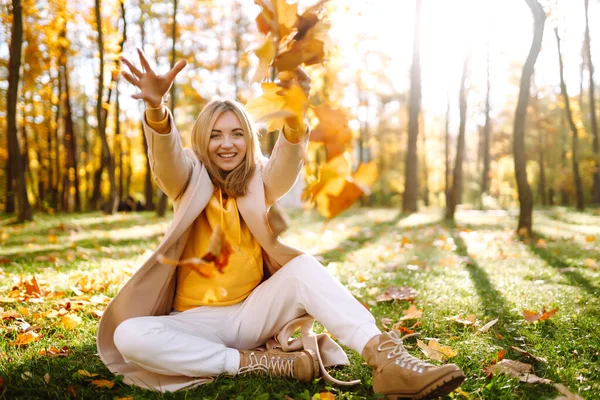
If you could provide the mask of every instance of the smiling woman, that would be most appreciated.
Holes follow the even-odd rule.
[[[223,171],[230,172],[242,163],[246,153],[246,136],[236,115],[232,111],[227,111],[220,116],[215,123],[210,136],[209,147],[209,155],[212,161]]]

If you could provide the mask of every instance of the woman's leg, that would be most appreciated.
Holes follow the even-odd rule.
[[[201,307],[173,315],[132,318],[124,321],[117,328],[114,335],[114,341],[116,346],[121,353],[125,361],[134,363],[147,370],[166,375],[182,375],[194,377],[205,376],[214,376],[223,373],[233,375],[237,372],[239,364],[239,352],[225,346],[219,332],[225,328],[231,323],[230,316],[236,306],[230,307]]]
[[[263,344],[288,322],[307,313],[311,315],[327,328],[341,343],[360,353],[371,338],[381,333],[376,326],[374,318],[367,309],[352,296],[350,292],[313,257],[308,255],[301,255],[292,260],[254,290],[237,311],[235,317],[238,321],[232,339],[237,342],[227,344],[242,349],[253,348]]]

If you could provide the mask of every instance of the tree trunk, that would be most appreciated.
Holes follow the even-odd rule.
[[[447,105],[445,127],[444,153],[445,159],[445,188],[444,192],[445,196],[446,208],[450,202],[450,145],[450,131],[449,127],[450,123],[450,103],[449,94],[447,93]]]
[[[13,0],[12,4],[13,12],[13,23],[11,36],[7,99],[7,123],[8,151],[10,155],[12,178],[14,180],[15,196],[15,209],[18,223],[32,220],[32,210],[27,195],[25,176],[25,170],[22,168],[23,160],[18,140],[17,120],[17,101],[19,81],[19,74],[21,63],[23,30],[22,7],[21,0]]]
[[[450,194],[450,199],[446,209],[446,219],[454,220],[456,208],[460,201],[462,185],[462,169],[464,156],[465,144],[466,116],[467,102],[465,86],[468,72],[469,60],[470,56],[466,55],[464,62],[459,93],[459,111],[460,115],[459,132],[457,139],[457,147],[455,159],[455,163],[452,180],[452,186]]]
[[[12,163],[11,158],[10,152],[9,151],[5,169],[6,182],[5,191],[5,204],[4,213],[11,214],[15,212],[15,207],[13,185]],[[8,144],[7,142],[7,148],[10,148]]]
[[[592,203],[597,205],[600,204],[600,150],[598,134],[598,124],[596,115],[594,75],[594,67],[592,59],[591,51],[589,27],[588,14],[588,8],[589,0],[585,0],[585,19],[586,23],[585,36],[585,45],[587,57],[589,80],[589,94],[590,112],[593,143],[592,148],[594,156],[593,182],[592,199]]]
[[[411,72],[411,81],[409,111],[408,135],[406,161],[405,164],[405,184],[402,208],[402,213],[410,213],[418,211],[417,203],[418,193],[418,169],[417,142],[419,131],[419,119],[421,104],[420,40],[421,30],[421,0],[416,0],[416,8],[414,32],[414,37]]]
[[[64,80],[63,112],[64,124],[64,147],[66,151],[66,161],[63,178],[63,197],[62,202],[64,211],[81,211],[79,188],[79,181],[77,161],[77,151],[76,138],[73,121],[70,100],[69,74],[66,56],[67,52],[65,51],[61,68]],[[60,36],[66,41],[66,27]]]
[[[527,114],[527,110],[530,94],[531,79],[541,47],[543,36],[546,15],[542,7],[537,0],[525,0],[529,7],[533,15],[534,21],[534,33],[529,53],[523,68],[521,77],[518,101],[515,113],[513,135],[513,146],[515,173],[517,183],[520,211],[517,231],[522,234],[529,235],[532,228],[532,224],[533,202],[531,189],[527,180],[525,144],[525,126]]]
[[[482,150],[483,160],[483,164],[481,186],[481,190],[482,200],[484,195],[489,193],[490,156],[490,147],[491,125],[490,110],[491,112],[490,99],[491,86],[490,73],[490,60],[489,43],[488,41],[487,56],[487,66],[486,70],[487,84],[485,106],[485,124],[483,130],[483,146]]]
[[[121,132],[120,119],[120,111],[119,92],[118,81],[115,81],[115,129],[114,148],[114,152],[115,164],[118,165],[119,174],[117,195],[118,201],[124,200],[124,182],[123,159],[123,140]]]
[[[423,191],[423,198],[424,204],[427,208],[430,204],[429,197],[430,193],[429,188],[429,181],[427,157],[426,137],[425,132],[423,120],[422,121],[421,141],[422,155],[422,159],[423,183],[424,184]]]
[[[85,210],[89,210],[91,208],[89,202],[89,198],[90,176],[88,166],[92,151],[90,144],[89,137],[88,111],[87,104],[87,96],[84,95],[83,102],[83,133],[83,151],[82,156],[80,160],[84,169],[84,178],[85,184],[83,185],[84,191],[80,198],[85,199],[85,207],[81,207]]]
[[[561,89],[561,93],[565,102],[565,108],[566,116],[572,135],[572,165],[574,177],[574,181],[576,192],[576,206],[577,210],[584,211],[584,200],[583,187],[579,171],[578,156],[578,130],[574,122],[570,106],[570,100],[569,98],[566,84],[564,80],[564,70],[562,58],[558,28],[554,29],[557,42],[557,46],[559,61]]]
[[[170,61],[170,67],[173,68],[175,64],[176,56],[176,49],[177,29],[176,19],[178,7],[178,0],[173,0],[173,12],[172,29],[171,33],[172,43]],[[158,191],[158,196],[157,215],[162,218],[165,215],[167,206],[168,198],[159,188]],[[174,82],[171,88],[170,107],[174,119],[175,117],[176,95],[176,86]]]
[[[145,164],[146,170],[144,184],[145,205],[144,209],[149,211],[154,209],[154,190],[152,176],[148,155],[148,143],[143,128],[143,123],[140,123],[140,130],[143,142]],[[144,1],[140,0],[139,6],[141,11],[140,22],[141,44],[141,48],[143,49],[145,45],[145,33],[146,11]],[[144,118],[144,112],[142,109],[142,118]]]

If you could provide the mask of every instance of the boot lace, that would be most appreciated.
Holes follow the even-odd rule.
[[[253,373],[294,378],[294,358],[284,358],[272,356],[268,358],[268,353],[258,356],[252,351],[249,356],[249,365],[238,368],[238,374]]]
[[[411,369],[417,373],[421,373],[435,366],[419,359],[413,356],[407,352],[403,345],[403,341],[404,339],[418,335],[418,333],[409,334],[399,337],[398,331],[388,331],[389,339],[379,344],[377,351],[384,351],[389,350],[387,357],[389,359],[395,358],[394,363],[403,368]]]

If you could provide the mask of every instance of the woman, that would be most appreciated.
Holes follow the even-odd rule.
[[[339,346],[320,340],[318,346],[286,352],[276,348],[258,349],[289,323],[307,314],[317,319],[343,344],[361,354],[373,369],[373,387],[375,392],[397,397],[422,398],[446,394],[458,386],[464,378],[462,371],[453,364],[436,367],[407,354],[397,332],[380,333],[372,316],[316,259],[282,243],[272,235],[267,222],[267,209],[295,184],[302,165],[302,156],[307,143],[307,135],[298,135],[293,126],[285,126],[268,161],[261,155],[257,136],[242,106],[231,101],[212,101],[201,112],[192,130],[192,149],[182,149],[172,116],[162,101],[176,76],[187,65],[183,60],[165,75],[156,76],[142,52],[138,49],[142,70],[123,58],[131,73],[123,72],[125,79],[141,90],[132,97],[146,101],[144,128],[148,143],[150,164],[157,184],[173,200],[175,211],[174,219],[157,250],[126,284],[108,306],[98,328],[98,350],[102,359],[113,372],[124,375],[127,383],[167,391],[209,382],[212,376],[222,374],[233,375],[256,372],[310,381],[323,371],[323,358],[330,357],[329,364],[347,363],[346,355],[337,353]],[[201,257],[208,249],[210,236],[219,228],[235,250],[223,272],[208,278],[194,271],[194,266],[180,262],[176,268],[165,263],[159,255],[178,260]],[[297,83],[309,90],[309,78],[301,72]],[[304,137],[297,144],[287,138]]]

